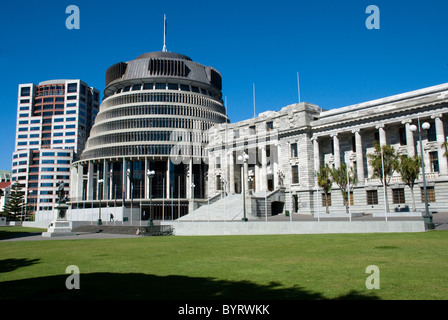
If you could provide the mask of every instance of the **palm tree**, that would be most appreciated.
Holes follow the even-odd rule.
[[[348,206],[348,196],[349,198],[348,189],[348,185],[351,189],[357,182],[357,175],[354,171],[352,166],[350,169],[348,175],[347,174],[347,166],[344,162],[339,168],[333,168],[330,173],[333,181],[335,183],[338,185],[341,191],[346,209],[346,213],[349,213]],[[349,181],[346,180],[348,176]]]
[[[419,156],[410,157],[406,155],[400,155],[400,163],[397,170],[400,174],[402,179],[409,187],[411,191],[412,205],[412,211],[414,212],[416,211],[414,194],[413,190],[415,183],[419,176],[421,163],[421,160]]]
[[[328,195],[330,192],[332,187],[331,174],[331,170],[328,165],[327,163],[324,168],[322,166],[318,172],[316,172],[317,177],[318,185],[323,190],[325,199],[326,211],[327,215],[329,213],[328,202]]]
[[[442,143],[441,146],[441,147],[445,149],[445,151],[443,155],[443,156],[448,157],[448,141],[446,141]]]
[[[375,143],[374,148],[374,152],[366,155],[369,159],[369,163],[373,169],[373,173],[372,178],[379,178],[385,189],[386,198],[385,200],[386,212],[389,212],[389,206],[387,198],[387,187],[394,172],[397,168],[399,163],[397,154],[392,146],[388,145],[384,145],[380,147],[379,143]],[[383,166],[384,168],[384,179],[383,176]]]

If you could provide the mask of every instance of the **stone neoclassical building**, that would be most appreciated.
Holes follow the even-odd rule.
[[[249,210],[253,215],[263,216],[265,196],[268,200],[268,215],[287,211],[325,215],[325,205],[321,192],[317,187],[315,172],[325,164],[335,168],[345,163],[357,172],[358,182],[350,194],[351,212],[384,214],[383,188],[380,180],[372,177],[373,172],[366,155],[373,152],[375,141],[393,146],[398,154],[420,155],[419,133],[411,131],[411,124],[429,122],[430,130],[422,130],[423,157],[426,171],[427,190],[430,211],[446,210],[448,206],[448,167],[445,149],[441,147],[447,136],[448,83],[431,87],[332,110],[322,110],[317,105],[302,103],[286,106],[277,112],[267,111],[255,118],[231,124],[217,124],[209,130],[209,143],[206,148],[209,158],[208,188],[211,196],[218,194],[236,194],[246,190]],[[398,174],[394,173],[387,191],[391,214],[401,214],[411,207],[410,189],[402,181]],[[330,214],[345,215],[345,208],[340,190],[335,184],[328,199]],[[417,210],[424,210],[422,174],[414,188]],[[237,158],[244,153],[250,157],[245,162]]]

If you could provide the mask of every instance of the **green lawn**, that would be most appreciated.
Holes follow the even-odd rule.
[[[0,242],[0,299],[25,299],[30,298],[51,299],[261,299],[448,299],[448,231],[432,231],[423,233],[297,235],[261,236],[167,237],[150,237],[130,239],[27,241],[10,242]],[[65,272],[68,265],[77,265],[80,270],[80,290],[66,290],[65,281],[68,276]],[[365,283],[368,276],[365,272],[368,265],[377,265],[380,271],[380,289],[367,290]],[[0,237],[6,237],[11,228],[0,228]]]

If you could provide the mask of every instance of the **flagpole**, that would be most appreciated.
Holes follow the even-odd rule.
[[[253,83],[253,97],[254,111],[254,118],[256,117],[255,100],[255,83]]]
[[[299,103],[301,103],[300,88],[299,76],[299,72],[297,72],[297,77],[298,91],[298,95]]]
[[[167,27],[166,16],[164,13],[164,32],[163,47],[162,51],[165,52],[167,52],[166,45],[166,37]]]

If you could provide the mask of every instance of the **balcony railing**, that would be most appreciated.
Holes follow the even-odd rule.
[[[439,178],[439,173],[437,172],[430,172],[425,174],[426,178],[426,180],[431,181],[437,180],[438,176]],[[381,184],[381,179],[377,178],[368,178],[364,179],[365,184]],[[395,175],[391,177],[390,182],[391,183],[403,183],[401,176],[397,175],[396,177]],[[420,174],[417,180],[418,181],[422,181],[424,175]]]

